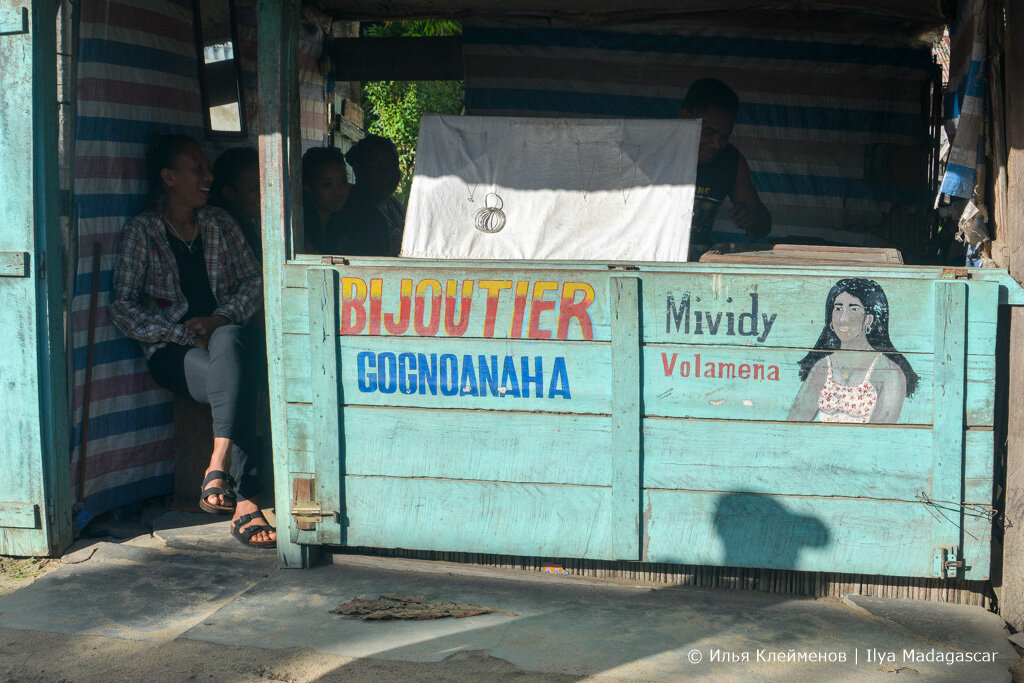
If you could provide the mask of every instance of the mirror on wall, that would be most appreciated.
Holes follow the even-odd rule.
[[[194,0],[194,9],[199,75],[207,136],[213,138],[247,138],[244,103],[235,16],[234,0]]]

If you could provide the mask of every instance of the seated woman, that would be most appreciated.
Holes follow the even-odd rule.
[[[350,191],[344,157],[338,148],[329,147],[325,148],[311,148],[302,157],[302,175],[305,249],[306,253],[343,254],[345,231],[340,212],[346,203]]]
[[[141,343],[154,381],[173,392],[211,405],[214,439],[211,457],[198,504],[209,513],[233,513],[232,535],[248,546],[273,547],[276,543],[276,530],[270,526],[257,505],[229,475],[243,369],[241,328],[260,307],[262,286],[258,265],[236,222],[226,211],[206,206],[213,177],[204,154],[195,140],[181,135],[164,135],[155,141],[146,156],[146,173],[153,199],[152,208],[127,222],[114,272],[110,317],[120,332]]]
[[[398,256],[400,252],[405,218],[405,211],[398,199],[393,196],[401,180],[398,152],[394,144],[386,138],[370,134],[358,142],[350,149],[345,158],[353,168],[356,180],[341,216],[349,232],[345,254],[372,256]]]

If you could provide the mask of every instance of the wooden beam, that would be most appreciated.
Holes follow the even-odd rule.
[[[1005,503],[1006,526],[1004,540],[1000,613],[1003,618],[1019,630],[1024,629],[1024,308],[1014,307],[1011,314],[1010,341],[1006,490]],[[1003,57],[1006,101],[1007,191],[1005,240],[1009,247],[1009,271],[1018,282],[1024,282],[1024,5],[1018,2],[1005,2],[1007,37]]]
[[[258,15],[260,115],[261,220],[262,228],[264,303],[268,361],[274,471],[278,532],[277,543],[279,566],[283,568],[308,567],[318,550],[291,542],[297,530],[288,509],[292,491],[287,443],[282,352],[282,315],[283,265],[292,252],[293,225],[301,225],[300,185],[299,176],[301,154],[298,82],[298,34],[299,2],[295,0],[258,0]]]
[[[461,36],[447,37],[397,38],[339,38],[327,40],[324,51],[326,59],[323,69],[330,80],[345,81],[373,81],[382,80],[405,81],[463,80],[464,74]]]

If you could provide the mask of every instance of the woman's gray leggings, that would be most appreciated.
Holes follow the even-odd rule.
[[[189,393],[195,401],[211,405],[214,437],[232,439],[237,417],[242,378],[244,346],[241,340],[242,327],[236,325],[223,325],[215,330],[211,336],[207,349],[193,348],[187,352],[184,358],[184,372]]]

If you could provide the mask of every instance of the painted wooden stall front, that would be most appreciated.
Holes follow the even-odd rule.
[[[974,579],[990,575],[996,310],[1019,290],[1004,274],[975,272],[965,281],[937,268],[841,268],[525,262],[452,262],[356,259],[338,267],[298,261],[284,267],[283,343],[289,479],[312,500],[294,502],[289,538],[296,543],[417,549]]]

